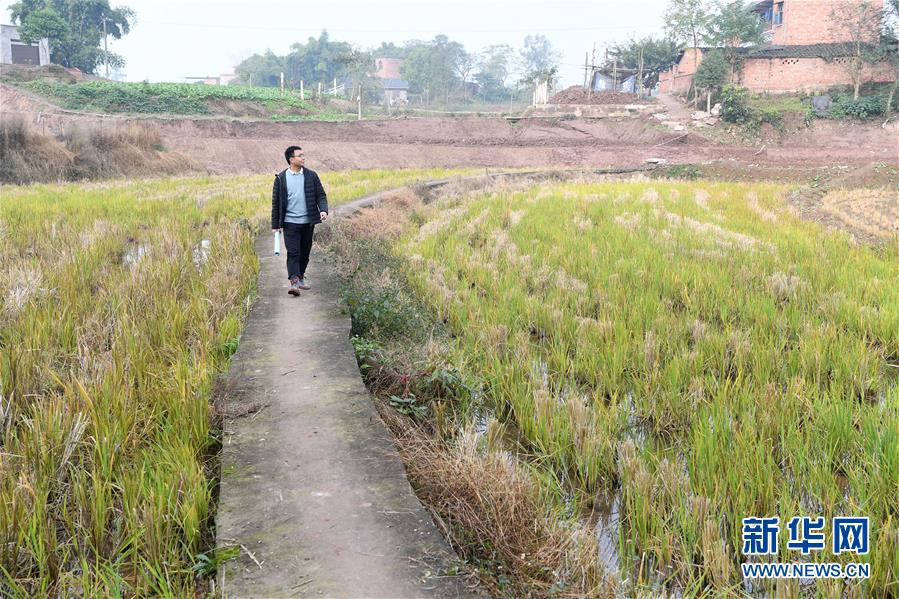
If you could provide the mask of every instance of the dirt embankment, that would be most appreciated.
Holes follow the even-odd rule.
[[[132,123],[157,130],[166,151],[185,157],[185,171],[197,166],[213,173],[245,173],[270,172],[284,167],[283,148],[295,143],[305,147],[311,168],[335,169],[425,167],[551,167],[555,166],[628,167],[640,165],[648,159],[661,159],[673,164],[724,161],[734,164],[787,169],[836,165],[861,166],[881,162],[895,166],[898,161],[896,144],[899,122],[882,128],[878,125],[846,125],[824,122],[761,148],[730,145],[708,139],[695,133],[670,132],[648,118],[588,120],[536,119],[509,120],[474,116],[407,118],[345,122],[278,122],[196,118],[158,118],[80,114],[55,108],[33,95],[0,85],[4,113],[15,112],[38,127],[46,135],[60,137],[71,124],[107,126],[111,123]]]
[[[895,140],[899,125],[855,127],[855,131],[835,130],[828,126],[786,139],[783,144],[759,148],[724,145],[691,133],[687,135],[660,129],[647,120],[599,121],[564,120],[552,121],[522,120],[518,125],[499,118],[431,118],[333,123],[285,123],[189,121],[167,121],[160,128],[168,146],[186,155],[208,157],[207,167],[214,172],[274,170],[282,167],[281,153],[288,144],[297,143],[305,148],[311,163],[330,169],[349,168],[388,168],[436,166],[534,167],[555,166],[619,167],[637,166],[654,157],[673,163],[693,163],[727,160],[742,164],[785,168],[833,165],[863,165],[875,162],[897,163]]]
[[[638,95],[634,93],[610,91],[588,91],[579,85],[575,85],[559,92],[552,96],[549,100],[550,104],[596,105],[633,104],[641,104],[652,103],[652,100],[641,99]]]

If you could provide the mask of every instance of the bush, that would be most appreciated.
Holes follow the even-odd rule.
[[[730,85],[724,87],[721,93],[721,115],[722,119],[728,122],[739,124],[747,124],[753,122],[753,111],[749,105],[748,93],[745,89]]]
[[[781,100],[775,101],[765,100],[765,104],[775,104],[753,107],[750,102],[750,97],[747,90],[733,86],[727,86],[722,90],[721,99],[722,108],[721,113],[722,119],[728,122],[757,128],[764,124],[769,124],[779,131],[784,130],[784,113],[799,112],[804,115],[804,121],[807,126],[810,122],[812,111],[811,106],[802,104],[797,111],[797,98],[787,102]]]
[[[766,108],[762,109],[755,109],[752,111],[754,120],[760,124],[763,123],[767,123],[779,130],[783,127],[783,117],[780,111],[775,108]]]
[[[377,341],[385,338],[396,337],[415,338],[426,330],[426,311],[417,299],[402,274],[402,263],[391,253],[388,241],[382,239],[364,238],[348,240],[349,244],[344,250],[353,252],[358,266],[346,277],[341,288],[340,297],[344,305],[349,309],[352,319],[351,334]]]
[[[836,119],[845,118],[851,118],[866,119],[884,114],[886,106],[885,98],[879,95],[875,96],[861,96],[856,100],[848,95],[836,95],[828,111],[829,116]]]
[[[702,172],[700,168],[694,165],[688,164],[679,164],[668,167],[665,172],[667,177],[676,179],[695,180],[701,178]]]

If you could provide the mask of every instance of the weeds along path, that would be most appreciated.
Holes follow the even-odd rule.
[[[219,568],[219,583],[224,597],[325,596],[357,597],[463,597],[480,595],[450,573],[460,570],[458,561],[411,488],[389,433],[379,418],[359,373],[349,338],[350,318],[338,308],[338,275],[314,253],[311,261],[314,289],[297,298],[287,295],[283,256],[271,256],[271,237],[262,235],[255,246],[260,257],[259,292],[227,378],[222,407],[224,413],[221,486],[217,525],[217,546],[240,547],[240,555]]]

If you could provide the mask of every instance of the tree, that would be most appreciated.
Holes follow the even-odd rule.
[[[107,0],[21,0],[9,7],[11,18],[25,29],[29,41],[53,28],[56,34],[51,41],[51,62],[68,67],[75,67],[87,73],[94,73],[99,65],[106,64],[115,68],[122,68],[125,59],[118,55],[101,49],[104,36],[104,23],[106,33],[117,40],[129,33],[135,13],[128,7],[111,8]],[[48,10],[56,14],[66,26],[60,29]]]
[[[858,100],[863,78],[867,67],[882,60],[883,56],[880,50],[881,28],[884,22],[884,13],[880,5],[871,0],[863,0],[859,2],[851,2],[847,0],[836,5],[832,10],[829,17],[831,30],[839,38],[847,40],[844,44],[848,60],[845,64],[845,68],[854,85],[853,99]]]
[[[707,42],[710,32],[711,12],[706,0],[670,0],[665,16],[666,22],[665,30],[668,36],[683,44],[687,44],[694,48],[698,48],[700,44]],[[698,69],[699,63],[698,53],[694,53],[694,71]],[[694,103],[696,98],[694,85]]]
[[[411,91],[424,94],[428,99],[442,97],[445,104],[449,102],[450,92],[459,91],[464,83],[459,74],[465,71],[466,54],[462,44],[450,40],[444,35],[438,35],[430,42],[413,41],[407,43],[408,54],[400,71],[409,82]]]
[[[561,53],[553,47],[547,38],[541,34],[525,36],[523,48],[519,51],[519,58],[522,74],[521,83],[525,85],[533,84],[539,81],[548,81],[552,87],[556,84],[559,63],[561,59]]]
[[[885,63],[889,65],[893,75],[893,83],[890,88],[885,107],[885,113],[888,119],[892,110],[893,100],[899,87],[899,0],[887,0],[882,16],[883,20],[882,30],[883,34],[879,46],[879,52]]]
[[[323,31],[318,38],[309,37],[306,44],[294,43],[284,60],[285,74],[293,87],[299,87],[299,83],[302,79],[309,87],[318,82],[329,84],[336,78],[343,77],[346,73],[346,65],[340,59],[352,52],[351,44],[344,42],[335,42],[330,40],[327,31]]]
[[[751,10],[751,4],[741,0],[718,0],[715,5],[715,10],[708,23],[708,39],[712,46],[723,48],[723,56],[729,67],[731,76],[741,69],[742,57],[738,49],[744,44],[762,44],[765,25],[758,15]]]
[[[408,48],[397,46],[392,42],[382,42],[380,46],[372,51],[373,56],[377,58],[388,58],[403,59],[407,57],[408,53]]]
[[[628,69],[639,69],[642,56],[643,68],[643,88],[653,88],[658,81],[659,74],[676,62],[680,50],[679,45],[676,41],[668,37],[658,38],[649,36],[639,39],[631,38],[628,42],[614,45],[610,49],[610,54],[616,58],[621,66]]]
[[[466,84],[470,77],[472,72],[476,66],[478,57],[474,54],[463,51],[458,54],[455,66],[459,81],[460,89],[462,98],[467,100],[467,89]]]
[[[697,89],[701,89],[706,90],[707,96],[707,104],[710,104],[712,92],[723,87],[728,82],[728,75],[729,65],[722,50],[713,50],[705,55],[696,72],[693,78],[693,82]]]
[[[710,25],[712,12],[706,0],[670,0],[665,15],[665,30],[668,37],[683,45],[689,45],[695,49],[707,41],[710,34]]]
[[[20,38],[28,44],[46,37],[50,46],[47,50],[51,51],[56,43],[68,34],[68,26],[53,8],[42,8],[31,13],[24,19],[18,29]]]
[[[480,96],[488,102],[497,102],[509,99],[510,91],[507,87],[507,81],[510,75],[511,65],[514,51],[510,46],[502,44],[488,46],[479,54],[477,68],[478,72],[474,76],[474,80],[478,83]]]
[[[352,48],[347,52],[341,55],[338,59],[345,69],[352,82],[352,88],[349,95],[350,99],[355,100],[361,96],[366,102],[380,102],[384,90],[374,79],[371,75],[374,68],[374,60],[371,53],[358,48]]]
[[[263,55],[255,54],[246,59],[235,67],[235,74],[239,82],[246,85],[270,87],[278,87],[280,83],[280,73],[285,70],[284,58],[274,54],[271,50],[267,50]]]

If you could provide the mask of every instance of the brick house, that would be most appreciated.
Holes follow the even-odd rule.
[[[846,68],[852,54],[849,35],[830,25],[832,9],[846,0],[758,0],[753,9],[768,26],[765,44],[738,49],[744,58],[742,68],[734,77],[734,83],[756,93],[780,93],[821,91],[835,85],[847,84],[851,81]],[[705,47],[684,49],[671,69],[660,74],[659,89],[663,92],[685,92],[691,87],[693,75],[703,56],[714,48]],[[886,64],[882,67],[866,68],[862,81],[888,82],[895,80],[895,75]],[[870,42],[875,42],[877,33],[872,30]],[[867,0],[851,0],[860,4]]]
[[[385,102],[390,106],[398,106],[405,105],[408,101],[408,97],[409,83],[402,78],[400,71],[403,63],[403,59],[390,58],[376,58],[375,63],[376,69],[373,76],[383,86]]]
[[[404,61],[403,59],[391,58],[376,58],[375,62],[376,70],[374,74],[375,77],[381,79],[401,79],[400,70]]]

